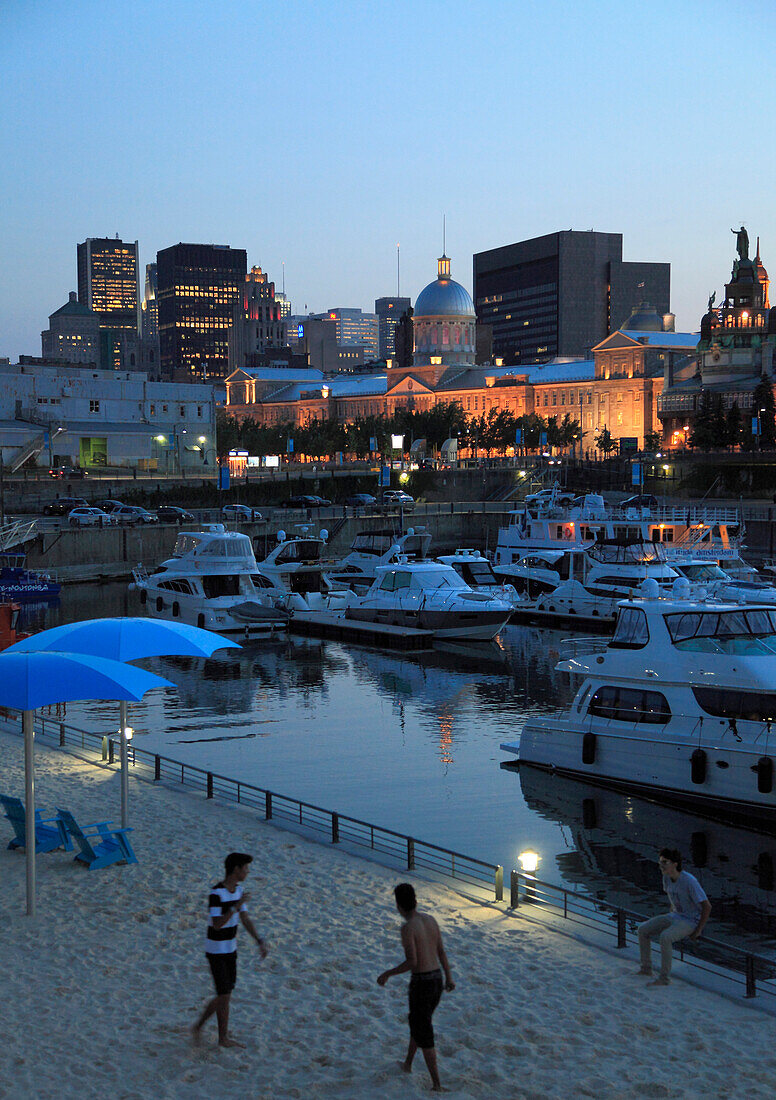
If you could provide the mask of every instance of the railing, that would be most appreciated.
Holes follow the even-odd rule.
[[[623,949],[636,940],[636,928],[645,918],[631,911],[541,880],[525,872],[513,870],[510,876],[510,906],[514,910],[529,904],[533,909],[560,915],[571,922],[603,930],[615,938],[617,949]],[[735,986],[744,986],[744,997],[753,998],[759,993],[776,998],[776,962],[767,958],[704,935],[696,941],[685,939],[676,944],[673,951],[682,961]]]
[[[17,520],[0,527],[0,551],[5,551],[31,540],[37,533],[37,525],[36,521]]]
[[[605,652],[609,647],[610,639],[597,636],[581,636],[561,639],[558,645],[558,651],[560,658],[566,660],[589,654]]]
[[[445,848],[266,789],[141,749],[130,743],[128,747],[129,763],[140,777],[149,780],[175,782],[204,793],[207,798],[216,797],[257,811],[264,819],[287,822],[306,831],[324,836],[332,843],[344,843],[366,849],[409,870],[422,869],[491,893],[496,901],[503,900],[503,867]],[[114,764],[119,760],[113,734],[94,733],[69,725],[57,715],[38,714],[35,720],[36,739],[46,739],[62,748],[75,747],[80,755]],[[8,718],[4,723],[11,732],[21,733],[21,725]]]

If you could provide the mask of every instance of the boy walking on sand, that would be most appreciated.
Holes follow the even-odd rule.
[[[452,991],[455,986],[437,922],[430,914],[418,912],[415,892],[412,884],[402,883],[394,888],[397,909],[404,921],[401,932],[401,939],[405,954],[405,961],[381,974],[376,981],[383,987],[389,978],[408,971],[412,972],[409,988],[409,1018],[410,1040],[405,1061],[401,1064],[404,1071],[410,1073],[416,1050],[420,1047],[431,1077],[433,1091],[442,1091],[437,1066],[432,1016],[441,998],[443,990]]]
[[[677,849],[664,848],[660,852],[658,861],[663,879],[663,887],[671,902],[671,911],[667,914],[651,918],[638,926],[641,965],[638,974],[652,975],[650,943],[651,938],[658,938],[661,946],[661,970],[658,978],[648,984],[654,986],[664,986],[670,983],[673,943],[687,937],[694,940],[699,937],[711,913],[711,904],[697,879],[690,873],[682,870],[682,857]]]
[[[214,982],[216,994],[208,1003],[192,1028],[193,1041],[198,1042],[203,1024],[215,1013],[217,1018],[219,1047],[241,1047],[244,1045],[229,1037],[229,1014],[231,993],[236,983],[236,936],[238,919],[257,943],[262,959],[266,957],[267,951],[264,941],[258,934],[246,911],[249,895],[244,893],[242,884],[247,876],[252,855],[232,852],[225,859],[225,878],[209,891],[209,914],[206,945],[206,954]]]

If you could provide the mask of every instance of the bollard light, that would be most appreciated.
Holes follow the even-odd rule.
[[[126,741],[130,741],[132,738],[134,733],[134,729],[126,725],[123,730],[123,736]]]
[[[535,874],[538,868],[538,864],[541,857],[535,852],[530,849],[519,854],[518,859],[521,869],[524,873]]]

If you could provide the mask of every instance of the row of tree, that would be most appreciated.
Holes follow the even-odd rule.
[[[479,416],[468,416],[459,401],[437,404],[428,410],[397,409],[392,417],[360,417],[346,424],[333,420],[312,421],[305,426],[288,423],[267,428],[247,420],[238,421],[224,413],[219,413],[218,446],[220,455],[224,456],[233,448],[243,448],[256,455],[288,453],[291,447],[294,454],[317,459],[343,452],[362,460],[375,450],[384,454],[390,453],[392,435],[404,436],[404,450],[408,451],[415,440],[426,439],[426,453],[438,452],[446,440],[457,437],[459,449],[467,448],[474,454],[505,454],[508,449],[518,446],[524,450],[536,450],[545,444],[557,448],[573,447],[581,438],[581,425],[567,413],[560,422],[555,416],[545,419],[535,413],[517,417],[509,410],[491,409]]]
[[[736,400],[726,411],[721,396],[714,396],[706,390],[702,392],[694,423],[690,441],[691,445],[707,451],[725,446],[741,448],[745,450],[764,449],[773,449],[776,444],[776,408],[771,381],[763,376],[753,392],[751,408],[744,417]]]

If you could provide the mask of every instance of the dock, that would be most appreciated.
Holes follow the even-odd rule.
[[[295,612],[289,621],[288,628],[290,632],[309,636],[339,640],[367,646],[411,652],[425,651],[433,648],[433,631],[353,620],[335,614],[322,612]]]

